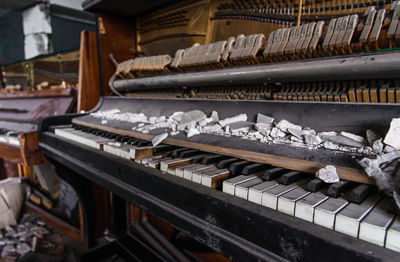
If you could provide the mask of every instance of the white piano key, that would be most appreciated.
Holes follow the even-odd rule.
[[[113,143],[108,143],[110,144],[105,144],[103,145],[103,149],[104,151],[126,159],[130,159],[130,149],[134,146],[127,144],[121,144],[119,147],[118,145]]]
[[[248,199],[248,196],[249,188],[259,184],[262,183],[262,180],[258,178],[256,178],[243,183],[237,185],[235,189],[235,196],[236,196],[243,199]]]
[[[184,179],[186,179],[192,181],[193,172],[197,170],[199,170],[203,169],[208,168],[208,165],[196,164],[193,166],[189,167],[185,169],[184,170]]]
[[[352,203],[348,205],[342,210],[338,214],[337,213],[334,230],[343,233],[356,237],[358,237],[359,230],[359,226],[361,221],[373,208],[381,198],[382,196],[378,194],[374,194],[368,198],[362,203],[360,205]]]
[[[205,172],[210,171],[216,170],[217,168],[213,165],[208,165],[207,168],[203,168],[199,170],[194,170],[192,173],[192,180],[193,182],[201,184],[202,182],[202,176]]]
[[[184,170],[187,168],[193,167],[197,165],[198,164],[189,164],[181,166],[180,166],[176,168],[175,173],[175,175],[183,178],[184,176]]]
[[[334,230],[336,214],[345,207],[348,203],[345,199],[341,198],[330,198],[325,201],[316,207],[314,213],[314,223]]]
[[[278,197],[298,187],[298,186],[302,186],[306,184],[309,180],[301,180],[296,182],[289,185],[281,185],[281,184],[277,186],[267,190],[263,192],[262,197],[262,205],[268,207],[272,209],[277,210]]]
[[[240,175],[224,181],[223,184],[223,192],[227,193],[231,195],[235,195],[235,189],[236,185],[240,184],[253,179],[256,179],[257,177],[253,175],[248,176]]]
[[[164,161],[172,159],[169,157],[162,157],[164,158],[155,159],[148,162],[148,166],[155,169],[159,169],[161,161]]]
[[[251,202],[257,203],[257,204],[261,205],[262,201],[262,193],[267,190],[278,185],[278,182],[274,181],[267,181],[252,187],[250,188],[249,189],[248,196],[248,200]]]
[[[298,187],[278,197],[278,199],[277,210],[286,214],[294,216],[295,212],[295,208],[296,202],[311,193],[307,191],[302,188]]]
[[[383,247],[385,243],[385,239],[387,230],[390,225],[394,219],[395,215],[388,212],[389,206],[390,208],[390,204],[386,199],[382,199],[361,222],[360,227],[359,238],[364,240],[378,245]]]
[[[312,193],[308,195],[296,202],[295,209],[295,216],[302,219],[310,222],[314,222],[314,216],[315,208],[322,203],[328,199],[329,197],[319,192],[315,193]]]
[[[400,217],[398,216],[397,216],[392,224],[389,229],[388,229],[385,243],[385,247],[392,250],[399,251],[400,251]]]
[[[209,171],[203,174],[202,177],[202,185],[212,188],[217,188],[221,186],[223,181],[227,179],[228,179],[230,173],[228,169],[217,169],[215,170]]]

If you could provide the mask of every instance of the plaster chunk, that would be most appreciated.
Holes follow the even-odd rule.
[[[213,119],[213,122],[218,122],[219,120],[218,112],[214,111],[210,114],[212,115],[209,117]]]
[[[157,146],[158,145],[168,137],[168,133],[165,133],[158,135],[154,137],[153,136],[152,142],[153,146]]]
[[[202,130],[207,133],[214,133],[222,131],[222,127],[218,124],[214,124],[216,125],[210,125],[202,127]]]
[[[308,134],[304,134],[305,143],[309,145],[318,145],[322,143],[322,142],[321,138],[317,135]]]
[[[275,127],[271,130],[270,135],[273,138],[282,138],[286,136],[286,133]]]
[[[219,123],[222,127],[226,127],[224,126],[237,122],[243,121],[247,121],[247,115],[245,114],[241,114],[239,115],[227,118],[224,119],[219,121]]]
[[[367,141],[364,137],[350,133],[346,132],[344,132],[343,131],[339,133],[339,135],[343,136],[358,142],[364,145],[367,145]]]
[[[377,154],[381,154],[383,151],[384,145],[382,141],[382,138],[375,140],[372,144],[372,148],[373,152]]]
[[[400,134],[400,118],[395,118],[391,120],[390,128],[384,140],[384,143],[393,147],[397,149],[400,149],[400,138],[399,140]]]
[[[302,130],[291,128],[289,128],[287,129],[288,133],[289,133],[294,136],[297,137],[297,138],[302,140],[304,136],[304,134]]]
[[[214,122],[213,118],[209,117],[211,118],[206,118],[199,123],[200,126],[205,126],[213,122]]]
[[[187,135],[188,138],[196,135],[200,134],[199,130],[197,128],[193,127],[192,127],[188,130]]]
[[[254,126],[254,124],[253,122],[241,121],[240,122],[236,122],[229,125],[231,131],[234,132],[234,131],[238,132],[243,131],[247,131],[251,130]]]
[[[324,148],[334,150],[338,150],[339,148],[339,146],[331,142],[324,142],[323,145]]]
[[[318,170],[316,174],[316,177],[322,180],[326,183],[335,183],[340,181],[338,180],[340,180],[335,167],[331,165],[327,165],[327,166]]]
[[[258,113],[257,115],[257,119],[256,121],[257,123],[270,124],[268,125],[272,126],[274,119],[274,118],[264,115],[260,113]]]
[[[293,124],[286,120],[282,120],[275,126],[277,127],[283,131],[286,132],[288,132],[288,128],[296,129],[301,130],[302,130],[302,127],[298,125]]]
[[[177,131],[173,131],[169,133],[171,134],[169,135],[173,136],[177,135],[181,132]]]
[[[320,137],[325,141],[331,142],[335,144],[346,146],[355,147],[364,147],[364,144],[354,140],[347,137],[331,135],[321,135]]]
[[[256,123],[255,125],[255,129],[265,136],[268,136],[270,133],[272,128],[271,125],[263,123]]]

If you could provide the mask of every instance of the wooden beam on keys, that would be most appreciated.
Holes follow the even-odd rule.
[[[191,148],[206,152],[225,155],[239,158],[255,162],[268,164],[294,170],[311,173],[315,173],[320,169],[326,166],[326,164],[310,161],[269,154],[248,151],[246,150],[235,149],[193,142],[172,138],[168,138],[163,141],[163,143],[182,147]],[[154,135],[125,130],[86,122],[76,118],[71,121],[74,124],[85,126],[117,134],[129,136],[151,141]],[[363,171],[354,168],[339,166],[335,166],[341,179],[362,183],[375,184],[375,181],[367,176]]]

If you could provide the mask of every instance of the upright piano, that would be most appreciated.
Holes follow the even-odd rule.
[[[84,8],[98,12],[99,42],[115,40],[98,52],[103,58],[111,52],[120,63],[111,74],[103,68],[103,77],[114,96],[102,97],[94,110],[83,114],[48,117],[39,123],[39,148],[60,169],[69,169],[76,180],[93,181],[113,193],[113,218],[112,233],[116,236],[118,245],[136,248],[135,260],[169,261],[135,238],[128,245],[126,238],[130,231],[124,222],[125,207],[119,200],[124,199],[159,218],[215,251],[234,261],[396,261],[400,259],[400,217],[393,207],[393,199],[377,189],[375,180],[365,173],[357,161],[363,158],[396,151],[393,147],[380,148],[372,143],[387,134],[392,120],[400,115],[399,51],[400,27],[399,23],[400,1],[369,2],[361,1],[334,2],[330,1],[181,1],[175,4],[158,1],[136,10],[116,4],[114,8],[103,1],[85,1]],[[330,184],[315,177],[315,172],[327,166],[333,166],[341,180]],[[110,50],[118,38],[124,51]],[[136,57],[125,57],[129,45],[134,48]],[[131,34],[126,38],[117,32],[121,27]],[[135,41],[128,42],[136,23]],[[375,136],[374,141],[366,135],[367,131]],[[104,58],[101,63],[112,63]]]

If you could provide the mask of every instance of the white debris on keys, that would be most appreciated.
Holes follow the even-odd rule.
[[[153,130],[162,128],[170,130],[168,135],[175,136],[183,132],[189,138],[201,134],[210,134],[224,136],[228,137],[233,136],[254,141],[259,141],[263,143],[277,143],[306,148],[310,149],[323,148],[330,150],[358,153],[362,155],[371,155],[380,154],[384,151],[392,150],[396,150],[398,146],[392,137],[396,137],[389,132],[385,139],[385,143],[382,142],[382,138],[378,134],[371,130],[367,130],[365,137],[347,132],[326,131],[317,133],[316,131],[308,127],[303,127],[285,119],[277,120],[273,117],[260,113],[257,114],[255,122],[248,121],[248,117],[245,113],[220,119],[218,112],[214,111],[209,115],[200,110],[193,110],[186,112],[179,111],[175,112],[170,115],[152,116],[147,116],[143,113],[134,113],[122,112],[118,109],[111,109],[90,114],[95,118],[99,118],[103,121],[113,121],[111,120],[123,121],[134,124],[133,130],[138,132],[147,133]],[[391,130],[397,130],[398,126],[397,122],[393,122]]]

